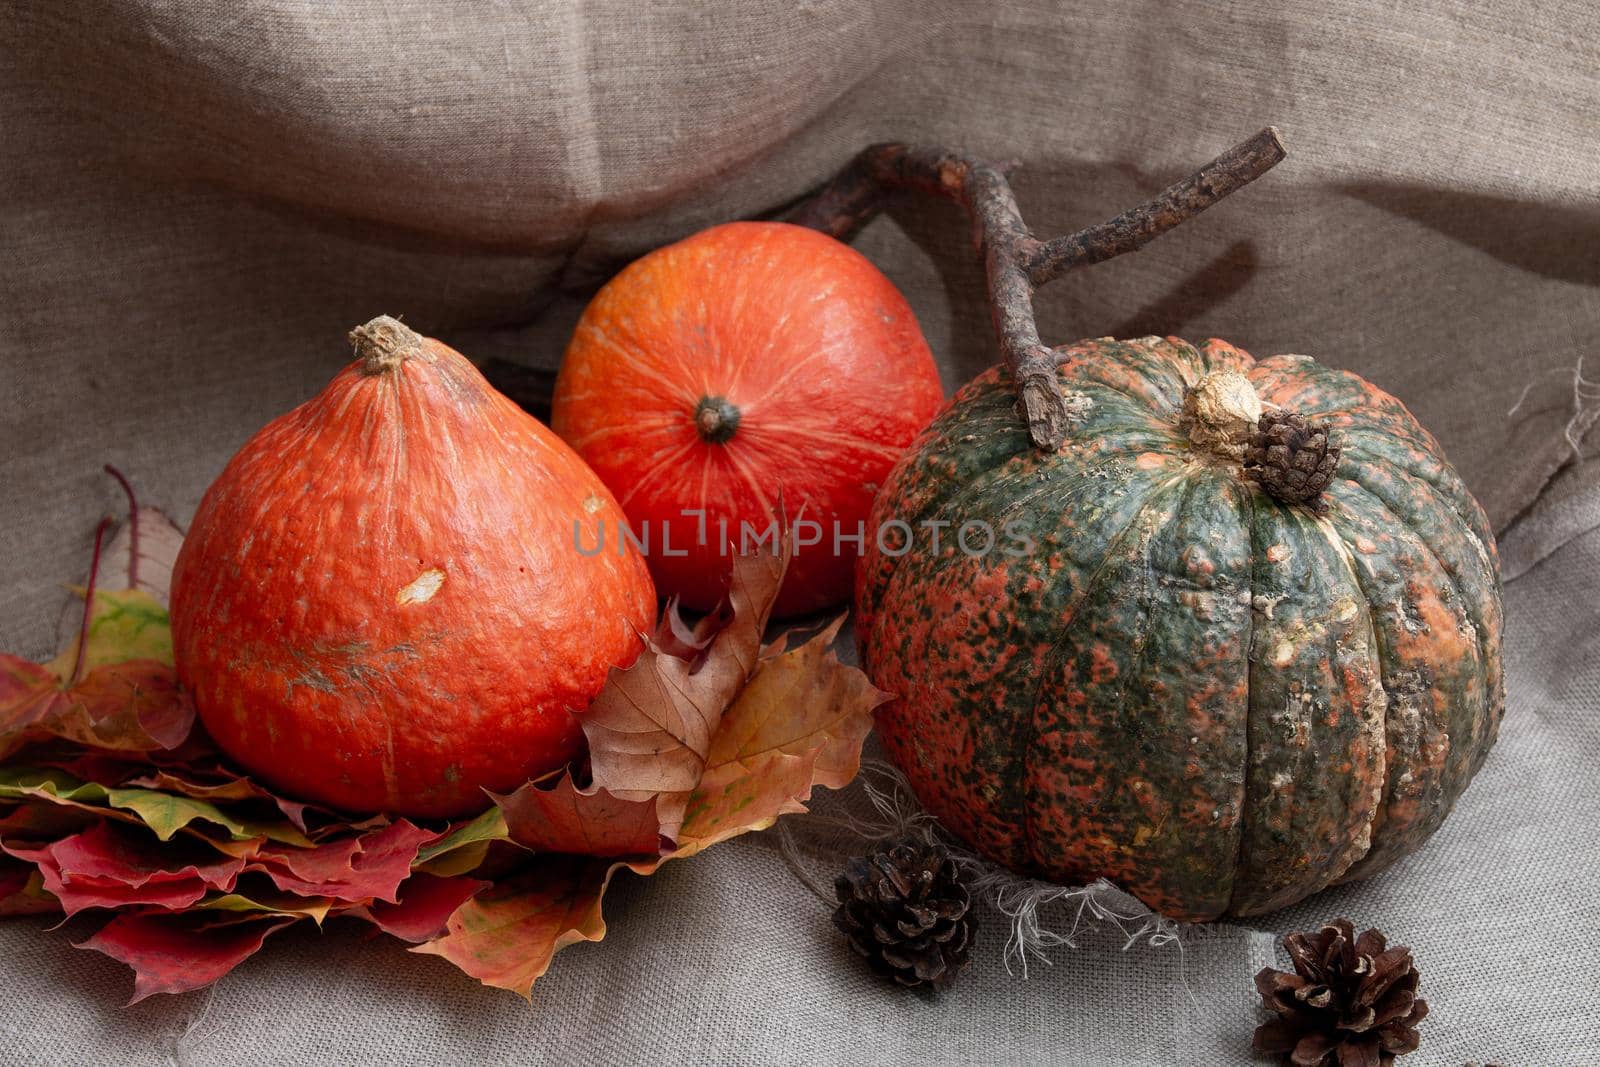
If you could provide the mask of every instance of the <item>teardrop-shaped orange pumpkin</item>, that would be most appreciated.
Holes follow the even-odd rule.
[[[564,764],[581,750],[582,734],[573,713],[589,705],[612,666],[631,662],[656,609],[653,585],[637,554],[583,554],[601,522],[615,529],[623,515],[605,486],[561,440],[494,390],[464,356],[384,316],[353,332],[358,355],[319,396],[264,427],[233,458],[201,502],[175,568],[171,610],[177,670],[215,742],[252,773],[286,792],[341,809],[452,817],[485,807],[484,788],[506,790]]]

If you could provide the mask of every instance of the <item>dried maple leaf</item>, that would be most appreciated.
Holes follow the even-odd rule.
[[[91,827],[100,821],[100,813],[91,808],[82,809],[43,803],[16,802],[10,810],[6,810],[6,801],[16,799],[0,795],[0,840],[41,842],[61,838]]]
[[[529,998],[532,984],[546,973],[556,952],[578,941],[600,941],[606,932],[600,902],[613,873],[622,866],[600,858],[566,855],[537,856],[528,869],[479,893],[449,916],[445,936],[414,947],[411,951],[441,956],[486,985],[513,990]]]
[[[57,677],[42,666],[10,655],[0,654],[0,758],[14,752],[29,740],[47,733],[40,724],[57,718],[66,704]]]
[[[756,668],[763,633],[792,551],[792,538],[785,538],[781,554],[756,553],[734,559],[726,605],[715,614],[727,620],[717,633],[692,635],[707,642],[694,661],[666,653],[652,639],[630,669],[613,670],[604,689],[581,718],[589,749],[594,785],[625,801],[655,798],[663,835],[676,837],[690,793],[700,781],[721,717]]]
[[[504,815],[509,839],[535,852],[560,852],[602,857],[656,855],[664,848],[661,826],[657,813],[657,796],[642,800],[622,799],[597,786],[581,791],[573,782],[570,768],[552,783],[530,782],[507,796],[490,794]]]
[[[0,799],[29,799],[78,809],[145,825],[164,841],[197,822],[209,823],[226,831],[236,841],[267,838],[290,845],[310,846],[311,842],[294,825],[280,821],[258,821],[235,816],[210,803],[160,791],[137,788],[108,787],[92,781],[82,781],[63,771],[22,766],[0,767]]]
[[[492,806],[475,818],[457,826],[440,838],[421,847],[416,858],[416,870],[444,877],[468,873],[477,869],[485,858],[491,845],[496,842],[508,840],[509,836],[504,814],[498,806]]]
[[[731,617],[731,608],[729,600],[723,600],[716,609],[705,614],[691,625],[682,618],[679,600],[674,596],[668,600],[654,634],[654,641],[658,651],[692,662],[697,660],[716,633],[726,627]]]
[[[263,893],[252,890],[249,895],[237,892],[209,896],[195,906],[196,910],[261,915],[280,915],[296,919],[301,918],[309,919],[320,926],[329,914],[341,909],[348,911],[358,910],[359,906],[325,897],[302,897],[289,894]]]
[[[383,828],[354,838],[347,838],[306,849],[275,845],[260,848],[247,868],[264,873],[282,891],[305,896],[327,896],[346,901],[397,901],[400,884],[409,876],[420,847],[438,836],[436,832],[425,830],[402,818]]]
[[[135,971],[135,988],[129,1005],[157,993],[180,993],[208,986],[260,949],[266,937],[296,920],[291,916],[276,916],[244,922],[223,922],[198,914],[160,915],[132,912],[121,914],[77,947],[98,951],[124,963]]]
[[[54,735],[99,748],[144,752],[175,749],[189,735],[195,719],[192,704],[180,690],[171,664],[153,660],[136,659],[97,665],[65,691],[66,705],[54,720],[39,724]]]
[[[738,559],[725,604],[690,627],[670,605],[636,665],[614,673],[583,720],[591,745],[591,785],[579,788],[573,768],[500,796],[479,816],[441,829],[378,816],[357,821],[277,795],[234,770],[197,727],[173,675],[163,573],[178,542],[129,496],[134,518],[101,558],[99,532],[78,633],[49,665],[0,656],[0,756],[22,749],[30,763],[0,767],[0,888],[0,913],[115,908],[117,915],[83,945],[128,963],[136,972],[135,998],[207,985],[259,948],[266,936],[288,923],[348,915],[452,961],[469,975],[525,995],[564,945],[603,937],[602,897],[613,875],[625,867],[642,874],[803,807],[814,785],[842,786],[854,773],[878,692],[828,651],[838,624],[796,647],[760,643],[791,550]]]
[[[165,599],[182,534],[158,512],[142,512],[126,478],[110,466],[106,468],[128,494],[130,517],[109,551],[101,552],[108,519],[96,531],[94,555],[82,594],[84,606],[78,628],[56,659],[40,666],[0,654],[0,756],[41,737],[56,736],[98,748],[146,752],[174,748],[191,732],[194,711],[179,690],[172,666],[172,641]]]
[[[55,737],[102,749],[142,752],[174,749],[188,737],[195,721],[192,706],[180,691],[171,664],[170,635],[164,609],[155,606],[156,622],[147,621],[141,609],[139,622],[107,627],[45,666],[0,653],[0,756],[5,756],[36,740]],[[78,648],[85,648],[86,671],[76,668]],[[146,658],[141,653],[153,650],[164,653],[166,660]],[[115,594],[96,594],[96,599],[114,599]]]
[[[446,930],[450,917],[473,897],[493,883],[468,877],[442,877],[417,872],[404,881],[400,887],[398,900],[393,903],[379,901],[359,907],[354,911],[390,935],[415,943],[425,942],[441,936]]]
[[[222,781],[212,784],[191,781],[176,769],[168,768],[130,778],[125,784],[216,803],[255,800],[273,804],[300,831],[308,830],[306,814],[313,805],[284,798],[242,776],[231,776]]]
[[[182,530],[158,509],[141,506],[128,480],[118,469],[108,465],[103,469],[116,480],[126,496],[128,507],[128,518],[115,528],[115,534],[107,542],[105,536],[115,525],[112,519],[104,519],[96,531],[94,551],[84,590],[136,591],[150,598],[164,610],[169,603],[172,572],[183,541]],[[81,611],[78,619],[66,619],[61,645],[66,650],[89,626]]]
[[[552,786],[531,783],[499,802],[511,837],[534,849],[582,851],[592,856],[549,857],[563,862],[544,867],[541,876],[503,881],[463,905],[443,939],[415,949],[442,955],[484,983],[529,995],[532,983],[544,974],[555,951],[569,944],[603,937],[602,897],[613,875],[624,868],[650,875],[666,860],[684,858],[730,837],[769,826],[781,814],[802,812],[814,785],[844,786],[858,770],[861,746],[871,727],[871,710],[887,698],[862,673],[841,663],[832,649],[842,618],[794,649],[784,640],[761,652],[752,676],[737,689],[706,743],[700,780],[683,800],[687,810],[676,842],[666,842],[660,856],[649,856],[649,834],[665,829],[652,823],[648,802],[623,800],[596,786],[580,791],[566,773]],[[601,856],[631,853],[632,860],[604,863]],[[703,649],[714,657],[720,632]]]
[[[55,897],[68,917],[88,908],[118,908],[140,905],[171,911],[183,910],[199,903],[211,890],[230,892],[244,866],[243,861],[224,857],[203,848],[157,848],[128,830],[117,831],[105,822],[93,828],[33,850],[6,844],[2,846],[11,856],[34,864],[42,875],[44,889]]]
[[[0,855],[0,917],[60,913],[61,906],[58,900],[44,889],[43,877],[36,865]]]
[[[769,656],[726,713],[708,754],[704,775],[689,800],[679,840],[679,855],[687,855],[738,834],[768,827],[782,814],[804,812],[813,785],[841,788],[858,773],[861,747],[872,726],[871,710],[891,697],[873,686],[862,672],[841,664],[831,646],[842,623],[843,616],[804,644]]]

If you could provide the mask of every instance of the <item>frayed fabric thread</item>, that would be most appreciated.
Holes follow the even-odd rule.
[[[1585,458],[1582,449],[1582,439],[1596,419],[1596,409],[1590,405],[1600,400],[1600,382],[1587,378],[1584,373],[1585,357],[1580,355],[1569,373],[1563,368],[1553,368],[1545,374],[1571,373],[1571,413],[1563,428],[1562,437],[1569,447],[1574,461],[1579,463]],[[1541,375],[1526,384],[1515,403],[1506,413],[1508,418],[1514,416],[1523,406],[1532,390],[1545,375]]]
[[[934,817],[922,808],[901,771],[884,761],[864,759],[853,790],[867,801],[866,810],[836,814],[814,813],[803,822],[814,851],[830,858],[862,851],[864,846],[912,836],[943,845],[955,861],[974,899],[1005,919],[1009,931],[1002,958],[1007,973],[1028,978],[1030,965],[1050,965],[1050,949],[1076,947],[1076,938],[1088,926],[1115,928],[1124,939],[1124,952],[1137,944],[1182,946],[1179,924],[1160,916],[1104,879],[1086,886],[1068,887],[1022,876],[983,858],[949,837]],[[802,882],[826,904],[834,904],[833,896],[818,885],[788,820],[781,820],[777,837],[780,854]]]
[[[190,1067],[193,1053],[197,1047],[225,1028],[227,1024],[199,1033],[200,1029],[207,1021],[211,1013],[218,986],[214,984],[206,989],[198,1010],[191,1012],[181,1031],[171,1036],[168,1052],[167,1061],[170,1067]]]

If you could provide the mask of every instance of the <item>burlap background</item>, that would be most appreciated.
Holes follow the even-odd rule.
[[[1221,334],[1257,351],[1302,350],[1368,375],[1405,399],[1440,438],[1501,529],[1527,509],[1598,412],[1583,381],[1600,379],[1600,17],[1586,0],[1381,6],[1352,0],[1294,0],[1274,4],[707,0],[447,4],[343,0],[11,0],[0,6],[0,383],[0,648],[41,656],[51,648],[64,580],[81,573],[95,519],[117,503],[99,465],[115,461],[160,505],[185,519],[227,455],[266,419],[310,395],[347,357],[343,331],[385,311],[474,354],[553,365],[587,288],[635,253],[714,221],[768,210],[799,194],[874,139],[944,141],[1023,161],[1018,194],[1040,232],[1061,232],[1128,206],[1268,121],[1282,127],[1292,156],[1265,181],[1147,251],[1063,281],[1041,300],[1043,335]],[[1600,1059],[1600,1024],[1587,979],[1600,815],[1600,671],[1593,638],[1600,569],[1600,489],[1582,466],[1507,535],[1511,707],[1499,749],[1436,841],[1374,885],[1340,890],[1259,925],[1195,934],[1182,952],[1090,940],[1023,984],[1006,977],[993,953],[955,995],[934,1004],[873,989],[842,954],[817,905],[759,840],[737,842],[616,894],[613,937],[562,956],[529,1011],[514,999],[474,988],[439,962],[340,933],[285,937],[214,994],[116,1009],[125,975],[34,923],[1,926],[0,1062],[873,1062],[1240,1063],[1253,1020],[1248,981],[1278,931],[1340,913],[1387,928],[1416,946],[1436,1010],[1419,1063],[1579,1064]],[[961,220],[946,206],[908,203],[859,242],[911,298],[952,385],[991,360],[992,347]]]

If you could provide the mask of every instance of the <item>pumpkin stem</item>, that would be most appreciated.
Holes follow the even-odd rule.
[[[705,442],[713,444],[724,443],[732,438],[741,420],[741,410],[721,395],[702,397],[696,406],[694,419],[698,433]]]
[[[425,352],[422,337],[394,318],[384,314],[352,330],[348,336],[361,363],[361,373],[373,376],[394,370],[408,359],[417,357]]]
[[[1242,460],[1262,415],[1262,403],[1252,384],[1245,375],[1232,371],[1217,371],[1205,375],[1197,384],[1186,391],[1184,398],[1181,425],[1194,447],[1231,460]]]
[[[885,144],[867,148],[848,167],[799,206],[789,220],[847,242],[886,205],[888,192],[908,189],[955,200],[967,210],[977,232],[976,245],[985,262],[990,312],[1033,444],[1044,451],[1058,449],[1072,420],[1055,375],[1061,356],[1040,341],[1033,305],[1034,290],[1071,270],[1135,250],[1261,176],[1286,155],[1276,128],[1267,127],[1147,202],[1101,224],[1046,242],[1033,235],[1023,220],[1007,176],[1011,167],[943,148]]]

